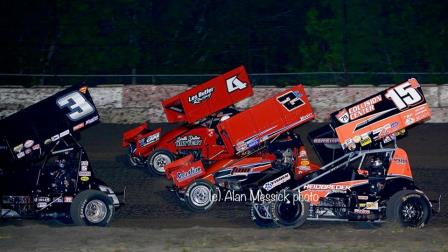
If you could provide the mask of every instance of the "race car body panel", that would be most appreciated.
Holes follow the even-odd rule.
[[[331,114],[332,123],[343,148],[355,149],[357,145],[365,146],[375,142],[381,141],[393,135],[393,134],[414,124],[431,118],[431,112],[424,96],[420,84],[413,78],[401,84],[392,87],[352,105],[348,106],[337,112]]]
[[[26,159],[31,161],[41,157],[41,154],[47,151],[51,144],[69,135],[73,135],[99,121],[99,115],[88,90],[87,86],[73,86],[57,93],[8,117],[0,120],[0,139],[6,142],[11,154],[9,158],[16,160]]]
[[[213,114],[242,100],[253,95],[253,90],[248,76],[243,65],[228,72],[218,76],[206,82],[196,86],[177,95],[163,101],[162,103],[168,122],[185,122],[191,124]]]
[[[290,89],[282,92],[224,121],[219,123],[217,127],[220,134],[229,151],[234,150],[235,154],[240,154],[248,150],[256,147],[267,141],[275,138],[281,134],[289,130],[314,119],[315,115],[302,85],[298,85]]]

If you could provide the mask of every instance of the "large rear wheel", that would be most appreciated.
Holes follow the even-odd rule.
[[[387,203],[386,216],[389,222],[393,223],[398,224],[404,227],[417,228],[422,228],[429,221],[431,214],[430,204],[424,194],[420,192],[413,190],[403,190],[396,193],[391,197]]]
[[[72,220],[75,225],[84,226],[84,225],[95,226],[104,226],[108,225],[111,220],[114,213],[114,206],[111,198],[104,193],[100,191],[94,190],[87,190],[78,194],[73,201],[70,207],[70,215]]]

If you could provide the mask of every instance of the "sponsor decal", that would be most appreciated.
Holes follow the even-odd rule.
[[[360,209],[354,209],[354,213],[358,214],[362,214],[365,215],[370,214],[370,210]]]
[[[254,138],[252,140],[251,138],[248,142],[247,140],[247,147],[250,148],[251,148],[258,145],[259,143],[258,139]]]
[[[63,202],[67,203],[71,203],[73,201],[73,197],[71,196],[66,196],[63,198]]]
[[[299,168],[298,166],[299,170],[303,171],[307,171],[311,170],[310,166],[299,166]]]
[[[306,115],[300,117],[300,121],[304,121],[309,119],[313,117],[314,114],[312,113],[310,113]]]
[[[15,146],[13,149],[15,153],[17,153],[21,152],[24,146],[22,145],[24,144],[20,144],[20,145]]]
[[[393,162],[395,162],[400,165],[406,165],[408,162],[408,160],[403,158],[393,158]]]
[[[25,147],[23,148],[29,148],[33,146],[34,145],[34,141],[32,140],[26,140],[23,146]]]
[[[53,198],[53,202],[56,203],[63,203],[63,198],[59,197],[55,198]]]
[[[19,159],[25,156],[25,154],[23,151],[17,154],[17,158],[19,158]]]
[[[175,142],[175,144],[177,147],[194,146],[198,146],[202,144],[202,140],[201,137],[194,135],[190,135],[186,136],[182,136],[177,138]]]
[[[48,197],[38,197],[37,200],[37,202],[50,202],[50,198]]]
[[[360,144],[361,146],[365,146],[372,143],[372,142],[371,138],[367,136],[366,138],[361,139]]]
[[[47,145],[51,143],[53,141],[51,139],[47,139],[44,141],[44,145]]]
[[[73,127],[73,131],[76,131],[84,127],[85,125],[85,123],[83,122]]]
[[[246,150],[248,148],[246,143],[243,141],[241,141],[237,143],[235,147],[237,151],[237,152],[241,152]]]
[[[358,197],[359,200],[368,200],[368,196],[360,195]]]
[[[91,171],[79,171],[79,174],[77,174],[81,177],[87,177],[91,176]]]
[[[26,155],[28,155],[33,151],[30,149],[25,149],[25,151],[24,151]]]
[[[84,176],[80,177],[80,180],[84,182],[85,182],[89,181],[89,177],[87,176]]]
[[[178,172],[176,176],[177,177],[177,181],[181,182],[202,172],[200,167],[193,167],[188,170],[189,171],[183,172]]]
[[[88,163],[89,165],[88,161],[81,161],[81,171],[87,171],[88,169]]]
[[[348,190],[350,187],[351,186],[343,185],[325,184],[309,184],[304,187],[305,190],[342,190]]]
[[[40,202],[38,203],[37,204],[37,208],[43,208],[47,207],[48,204],[45,202]]]
[[[277,186],[282,184],[287,181],[290,180],[291,176],[290,177],[289,173],[287,173],[275,179],[264,184],[263,187],[266,191],[269,191]]]
[[[86,126],[95,122],[98,120],[99,120],[99,116],[97,115],[95,116],[90,119],[86,120],[85,125]]]
[[[415,120],[410,114],[409,117],[408,116],[405,120],[405,125],[407,126],[412,124],[416,121]]]
[[[159,140],[160,136],[160,132],[158,132],[154,134],[144,138],[140,140],[140,146],[143,147],[150,144],[155,142]]]
[[[303,166],[309,166],[310,162],[307,160],[303,160],[299,163]]]
[[[336,116],[337,120],[340,122],[344,124],[349,122],[350,118],[349,120],[349,115],[348,111],[344,108],[344,109],[337,113]]]
[[[314,140],[313,138],[313,143],[318,144],[337,144],[339,143],[339,139],[337,138],[315,138]]]
[[[36,150],[40,149],[40,145],[38,144],[34,144],[36,145],[32,146],[32,150]]]
[[[382,101],[382,99],[381,95],[377,95],[377,96],[371,98],[361,103],[349,108],[348,111],[350,118],[350,120],[354,120],[367,114],[371,112],[375,111],[375,104]]]
[[[203,90],[192,96],[190,96],[188,97],[188,101],[193,104],[198,104],[207,99],[211,97],[212,93],[214,92],[214,88],[208,88],[204,90]]]
[[[366,202],[366,209],[375,210],[379,209],[378,208],[378,203],[377,201],[375,202]]]
[[[359,143],[361,140],[361,136],[354,136],[353,139],[354,144],[355,143]]]

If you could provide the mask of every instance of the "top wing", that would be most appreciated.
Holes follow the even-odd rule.
[[[182,122],[193,123],[253,95],[253,90],[248,76],[243,65],[228,72],[218,76],[206,82],[196,86],[177,95],[163,101],[162,103],[168,122]]]
[[[290,89],[282,92],[246,110],[241,112],[218,124],[218,129],[228,149],[234,149],[237,154],[243,152],[277,136],[289,130],[313,119],[315,116],[304,89],[302,85],[298,85]]]
[[[59,92],[8,117],[0,120],[0,140],[4,146],[7,146],[8,151],[13,155],[14,159],[21,159],[30,156],[33,152],[45,150],[52,143],[66,136],[79,131],[99,121],[99,115],[87,87],[76,85]]]
[[[371,96],[361,101],[346,107],[339,111],[331,114],[332,125],[343,148],[354,149],[358,143],[362,146],[369,144],[373,141],[380,141],[412,125],[430,118],[431,112],[424,96],[420,85],[416,79],[412,78],[405,82],[394,86],[381,92]]]

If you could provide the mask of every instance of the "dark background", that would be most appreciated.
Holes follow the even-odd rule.
[[[251,73],[320,72],[326,73],[268,77],[258,76],[258,84],[280,84],[299,79],[309,84],[350,83],[368,83],[375,84],[400,82],[412,75],[425,83],[446,83],[448,63],[448,0],[418,0],[402,1],[380,0],[324,0],[320,1],[272,0],[257,1],[215,0],[151,0],[81,0],[75,1],[55,0],[51,1],[3,1],[0,5],[0,73],[61,75],[66,74],[111,74],[115,75],[150,74],[215,74],[224,72],[243,63]],[[1,76],[0,85],[60,84],[87,81],[95,84],[110,83],[196,83],[202,78],[177,78],[145,76],[133,80],[128,76],[71,77]]]

